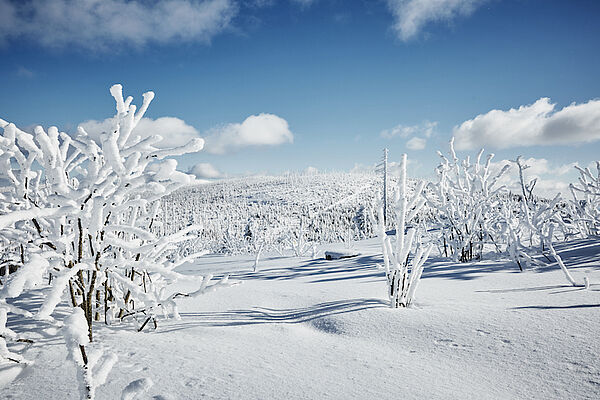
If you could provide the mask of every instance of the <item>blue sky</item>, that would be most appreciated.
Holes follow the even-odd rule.
[[[548,188],[559,188],[576,175],[565,167],[577,161],[583,167],[598,158],[600,134],[600,51],[600,2],[593,0],[278,0],[157,0],[149,3],[120,0],[88,1],[86,5],[68,0],[0,1],[0,87],[0,117],[22,127],[55,125],[72,132],[79,123],[94,120],[97,128],[115,112],[108,88],[120,82],[139,105],[143,91],[152,90],[157,94],[146,116],[150,118],[148,129],[155,129],[152,120],[162,117],[165,138],[208,136],[207,151],[179,160],[182,171],[205,162],[224,174],[301,170],[311,165],[320,170],[349,170],[357,165],[369,166],[377,162],[384,147],[389,147],[392,160],[407,151],[414,176],[430,177],[437,162],[436,149],[445,151],[450,137],[457,135],[458,147],[473,152],[481,146],[496,153],[497,159],[532,158],[532,174],[548,181]],[[476,124],[460,125],[480,115]]]

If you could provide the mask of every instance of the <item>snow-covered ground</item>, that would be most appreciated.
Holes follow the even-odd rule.
[[[180,300],[181,320],[160,321],[157,331],[147,326],[144,333],[137,333],[134,325],[128,330],[99,326],[97,335],[118,353],[119,361],[108,376],[108,383],[97,390],[99,399],[119,399],[124,386],[139,378],[149,378],[155,383],[142,398],[165,399],[411,399],[439,398],[462,399],[588,399],[600,398],[600,240],[586,239],[555,246],[576,277],[588,276],[592,284],[589,290],[570,286],[555,263],[533,271],[519,272],[515,266],[501,261],[459,264],[431,257],[428,261],[412,309],[389,309],[378,239],[354,243],[359,257],[337,260],[264,257],[257,273],[252,273],[253,256],[207,256],[192,265],[181,266],[180,271],[194,274],[207,271],[232,274],[231,278],[243,281],[242,285],[220,290],[198,298]],[[39,321],[33,344],[22,344],[25,357],[36,361],[15,380],[0,389],[1,399],[77,399],[74,363],[65,361],[67,352],[60,335]],[[32,321],[10,318],[9,326],[20,332]],[[35,307],[36,298],[27,296],[16,301]],[[14,371],[0,365],[0,375],[7,376]],[[66,313],[67,307],[57,309],[56,314]]]

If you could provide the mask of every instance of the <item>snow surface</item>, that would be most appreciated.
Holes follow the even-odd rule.
[[[332,261],[264,256],[260,272],[252,273],[253,256],[208,256],[178,268],[180,273],[230,273],[232,279],[245,281],[242,285],[213,292],[197,298],[179,299],[180,320],[160,321],[156,332],[147,326],[141,334],[134,329],[141,324],[118,330],[98,325],[97,336],[120,357],[97,394],[97,399],[118,399],[127,384],[148,377],[154,384],[141,398],[168,399],[429,399],[591,399],[600,397],[600,341],[597,336],[600,326],[600,240],[587,239],[556,245],[556,249],[576,279],[590,278],[590,289],[570,287],[556,263],[533,271],[519,272],[515,266],[504,261],[458,264],[432,257],[427,262],[413,308],[389,309],[378,239],[354,243],[361,256]],[[67,351],[62,339],[48,334],[53,328],[52,321],[39,321],[39,330],[24,356],[36,360],[17,380],[0,389],[1,399],[64,399],[77,397],[74,365],[65,362]],[[69,313],[67,303],[60,304],[53,315],[59,320]],[[14,301],[20,308],[35,302],[36,298],[20,298]],[[11,317],[8,326],[18,332],[20,323],[27,320]],[[176,288],[183,292],[197,289],[192,281]]]
[[[153,384],[152,380],[148,378],[141,378],[136,380],[129,383],[125,388],[122,393],[121,400],[132,400],[139,396],[143,393],[148,391]]]

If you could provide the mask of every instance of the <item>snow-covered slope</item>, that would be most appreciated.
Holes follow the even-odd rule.
[[[372,227],[368,218],[368,208],[372,207],[377,191],[382,185],[381,176],[368,173],[324,173],[320,174],[290,174],[279,176],[261,176],[230,179],[180,190],[163,200],[163,232],[173,233],[193,223],[200,223],[203,227],[197,242],[186,245],[193,250],[207,249],[212,252],[225,253],[245,253],[253,251],[253,243],[258,236],[268,236],[273,245],[282,245],[286,238],[292,236],[296,238],[301,234],[307,240],[325,243],[364,238],[373,236]]]
[[[179,269],[185,273],[213,271],[232,273],[232,279],[242,279],[244,284],[181,302],[182,321],[160,321],[156,331],[149,327],[137,334],[135,325],[129,330],[98,329],[98,336],[119,355],[119,361],[109,375],[107,385],[98,388],[99,399],[118,399],[124,386],[139,378],[149,378],[155,383],[143,398],[166,399],[425,399],[591,399],[600,397],[600,342],[596,336],[600,328],[600,241],[591,238],[555,246],[576,277],[588,276],[593,284],[589,290],[569,286],[555,263],[533,271],[518,272],[513,265],[498,261],[457,264],[434,258],[427,262],[414,307],[407,309],[389,309],[377,239],[355,243],[359,257],[339,260],[264,257],[260,272],[252,273],[252,256],[211,256]],[[41,321],[35,341],[24,355],[37,361],[21,377],[0,390],[0,399],[57,399],[76,398],[75,371],[71,363],[65,363],[66,349],[58,337],[45,332]],[[20,329],[18,320],[12,320],[13,329]]]

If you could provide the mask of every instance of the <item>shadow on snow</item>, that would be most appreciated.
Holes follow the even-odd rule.
[[[169,324],[158,332],[168,332],[195,327],[223,327],[249,325],[281,323],[286,324],[295,324],[313,320],[328,316],[354,312],[375,308],[389,307],[389,302],[379,299],[348,299],[319,303],[311,306],[298,308],[278,309],[259,307],[243,310],[233,310],[221,312],[203,312],[181,313],[183,322]]]
[[[287,267],[262,269],[256,272],[235,272],[231,274],[231,279],[250,280],[289,280],[293,279],[311,277],[316,278],[311,283],[329,282],[369,278],[384,278],[386,273],[376,267],[383,262],[381,255],[370,255],[351,258],[347,258],[342,260],[328,261],[324,259],[316,259],[300,265]]]
[[[513,310],[523,310],[527,309],[540,310],[552,310],[571,309],[592,308],[596,308],[600,307],[600,304],[579,304],[575,305],[553,306],[540,306],[542,305],[526,306],[514,307]]]

